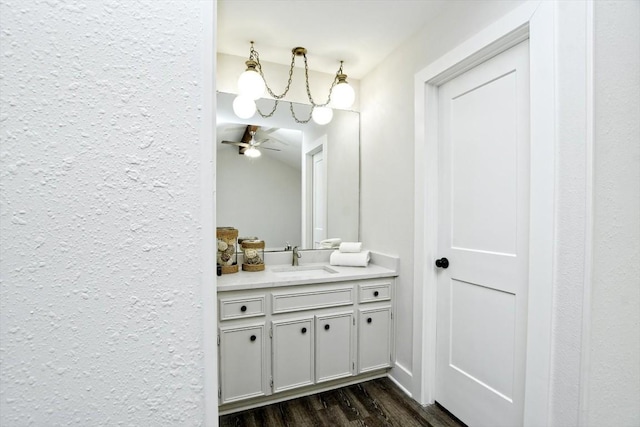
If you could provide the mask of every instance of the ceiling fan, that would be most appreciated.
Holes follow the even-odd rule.
[[[239,147],[239,155],[245,155],[249,157],[258,157],[262,154],[257,148],[270,139],[266,139],[259,141],[255,141],[255,135],[258,129],[258,126],[252,125],[248,125],[240,141],[231,141],[223,140],[222,143],[235,145]],[[278,149],[264,146],[260,148],[276,151],[281,151]]]

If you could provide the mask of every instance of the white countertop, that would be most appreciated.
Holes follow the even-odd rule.
[[[227,274],[217,277],[217,291],[219,292],[302,285],[321,283],[326,283],[399,276],[399,258],[372,252],[371,256],[372,260],[367,267],[346,267],[329,265],[328,258],[329,251],[322,253],[301,252],[303,256],[300,262],[300,267],[326,266],[337,272],[335,273],[313,277],[303,273],[299,276],[292,273],[282,274],[275,271],[291,265],[289,264],[268,264],[269,258],[264,271],[254,272],[240,271],[236,273]],[[305,257],[314,262],[304,262]],[[327,260],[323,261],[326,255]],[[282,260],[281,256],[278,261]]]

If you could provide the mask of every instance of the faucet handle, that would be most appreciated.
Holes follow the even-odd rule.
[[[292,249],[292,248],[289,242],[286,242],[286,244],[284,250],[287,251],[291,251]]]

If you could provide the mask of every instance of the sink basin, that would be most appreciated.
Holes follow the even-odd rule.
[[[312,266],[296,266],[280,267],[272,269],[273,272],[277,274],[282,276],[311,277],[315,277],[328,276],[339,272],[327,266],[320,265]]]

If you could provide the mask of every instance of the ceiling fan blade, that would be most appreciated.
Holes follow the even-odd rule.
[[[265,147],[260,147],[260,149],[263,149],[275,151],[281,151],[280,149]]]
[[[290,143],[282,140],[278,138],[273,137],[269,139],[275,144],[281,144],[281,145],[286,147],[290,145]]]
[[[242,147],[249,147],[250,145],[250,144],[242,142],[230,141],[223,140],[222,143],[225,144],[230,144]]]
[[[269,139],[263,139],[265,140],[257,141],[253,144],[255,147],[259,146],[265,142],[269,141]]]

